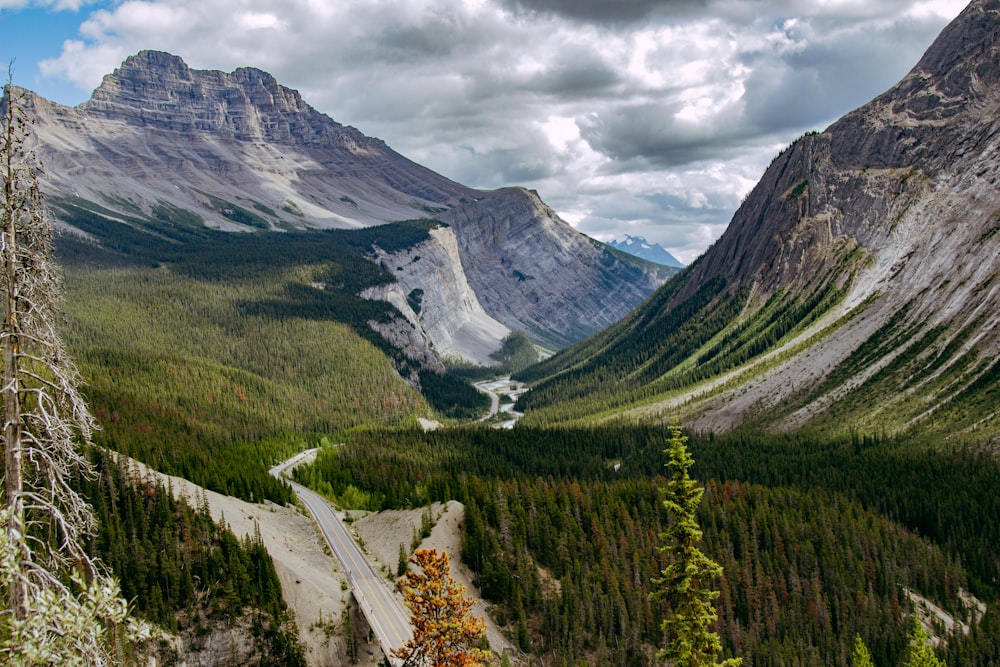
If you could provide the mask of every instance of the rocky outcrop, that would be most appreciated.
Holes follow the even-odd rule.
[[[444,373],[445,369],[440,359],[434,350],[433,343],[422,329],[404,316],[391,317],[388,322],[373,320],[368,321],[368,326],[379,334],[391,345],[400,351],[413,364],[405,364],[408,369],[408,373],[403,379],[414,386],[419,386],[418,371],[423,370],[429,370],[439,373]],[[397,363],[397,370],[404,365]]]
[[[509,188],[484,195],[474,202],[457,206],[441,214],[441,218],[454,226],[469,282],[488,313],[510,328],[519,330],[557,350],[603,329],[622,318],[663,280],[642,261],[630,263],[593,239],[571,230],[535,193],[519,188]],[[580,272],[576,264],[581,258],[587,269]]]
[[[489,356],[498,349],[497,343],[511,333],[509,329],[485,313],[475,293],[469,286],[463,271],[454,230],[447,226],[431,230],[429,240],[401,252],[389,253],[377,248],[371,259],[396,277],[397,282],[367,289],[362,295],[367,298],[389,301],[414,325],[424,331],[438,353],[445,357],[455,357],[480,365],[490,365],[495,362]]]
[[[75,202],[121,220],[145,216],[152,226],[198,222],[224,230],[352,228],[432,216],[452,225],[459,252],[440,255],[448,265],[435,269],[443,281],[421,283],[428,312],[421,317],[442,349],[480,360],[488,339],[496,350],[507,329],[521,330],[552,347],[560,347],[601,329],[636,305],[664,280],[656,265],[621,261],[562,221],[533,195],[521,190],[486,192],[469,189],[402,157],[380,141],[338,123],[309,106],[296,91],[281,86],[270,74],[249,67],[229,73],[191,69],[178,57],[160,52],[142,51],[108,74],[88,102],[70,109],[33,96],[29,101],[41,158],[47,169],[42,182],[51,200]],[[463,272],[485,316],[455,297],[467,290],[459,277]],[[443,315],[434,309],[454,305],[465,314]],[[251,215],[232,215],[240,207]]]
[[[272,76],[258,69],[248,67],[240,68],[231,73],[191,70],[180,58],[164,52],[144,51],[125,61],[120,68],[105,77],[90,99],[78,108],[87,115],[157,130],[184,134],[207,133],[217,138],[231,138],[237,141],[341,147],[360,152],[385,150],[384,143],[363,136],[360,132],[332,121],[306,104],[298,92],[279,85]]]
[[[924,230],[939,229],[954,215],[946,211],[931,217],[925,206],[951,208],[951,196],[995,199],[997,132],[1000,127],[1000,64],[997,31],[1000,2],[974,1],[945,29],[916,66],[897,86],[835,123],[824,132],[803,137],[776,158],[733,219],[725,234],[704,258],[682,299],[713,276],[724,275],[731,284],[760,283],[768,294],[782,286],[797,285],[830,268],[845,240],[878,255],[921,250],[913,236],[901,236],[898,226],[919,211]],[[985,216],[963,217],[952,230],[975,240],[991,227],[991,210]]]

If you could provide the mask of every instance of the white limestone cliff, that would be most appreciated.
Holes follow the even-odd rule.
[[[434,349],[443,357],[456,357],[480,365],[492,365],[490,355],[499,349],[501,341],[510,333],[510,329],[488,315],[483,309],[475,293],[468,284],[462,265],[454,230],[448,227],[441,227],[430,231],[430,239],[398,253],[387,253],[379,249],[372,259],[395,276],[398,282],[371,288],[361,293],[364,298],[385,300],[392,304],[414,324],[422,329],[433,343]]]

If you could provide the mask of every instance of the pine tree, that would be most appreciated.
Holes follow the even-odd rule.
[[[869,650],[863,641],[860,635],[856,635],[855,643],[852,655],[852,667],[874,667],[874,663]]]
[[[660,536],[659,552],[667,557],[668,564],[661,572],[662,577],[652,580],[657,587],[652,598],[666,601],[669,609],[660,626],[666,638],[666,646],[659,651],[658,659],[669,661],[675,667],[696,667],[715,664],[715,656],[722,650],[719,635],[710,629],[718,617],[713,603],[720,593],[708,587],[710,582],[722,575],[722,567],[698,549],[703,535],[696,517],[704,489],[688,475],[694,461],[686,447],[687,437],[682,435],[680,424],[675,423],[670,426],[671,436],[667,452],[670,473],[663,502],[671,517],[670,525]],[[729,667],[740,666],[742,659],[728,659],[719,664]]]
[[[450,574],[450,559],[446,551],[438,553],[436,549],[420,549],[408,559],[419,571],[410,570],[399,580],[414,628],[413,636],[404,647],[392,651],[394,657],[402,658],[404,667],[473,667],[489,660],[489,651],[475,648],[485,636],[486,628],[483,620],[471,614],[474,599],[466,594],[465,586],[454,580]]]
[[[918,618],[914,617],[913,622],[913,629],[910,636],[907,654],[907,660],[902,667],[946,667],[945,663],[936,657],[931,646],[928,643],[928,637]]]
[[[399,545],[399,553],[397,567],[397,577],[402,577],[406,572],[408,568],[408,559],[405,548],[402,542]]]
[[[79,377],[56,332],[61,286],[52,257],[51,232],[36,174],[36,160],[27,146],[30,124],[23,105],[24,92],[9,83],[4,87],[0,140],[0,168],[2,183],[0,286],[2,309],[3,380],[0,395],[3,413],[4,484],[0,518],[0,585],[6,588],[6,612],[0,615],[0,660],[6,664],[113,664],[121,655],[113,637],[137,637],[138,626],[124,632],[128,611],[117,584],[84,550],[84,540],[96,527],[91,508],[70,484],[74,477],[94,475],[80,445],[89,442],[94,423],[78,390]]]

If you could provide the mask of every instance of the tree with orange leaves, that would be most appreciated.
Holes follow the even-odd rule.
[[[475,648],[485,636],[486,630],[484,620],[471,614],[474,598],[467,596],[465,587],[450,576],[450,558],[446,552],[433,549],[422,549],[415,552],[408,561],[420,570],[410,569],[398,582],[404,593],[404,601],[411,614],[411,621],[414,626],[413,636],[404,647],[392,651],[394,657],[402,659],[404,667],[474,667],[488,663],[489,651]]]

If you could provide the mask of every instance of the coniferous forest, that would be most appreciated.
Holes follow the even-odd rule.
[[[271,464],[325,440],[347,445],[323,449],[315,464],[298,470],[299,480],[347,507],[378,511],[456,499],[466,506],[461,556],[496,616],[522,651],[547,665],[654,665],[664,607],[650,600],[651,581],[663,568],[656,542],[668,519],[661,502],[667,429],[638,423],[552,428],[532,419],[512,431],[453,425],[477,413],[484,399],[453,375],[422,379],[423,393],[399,381],[407,363],[364,323],[390,314],[385,305],[353,296],[360,287],[392,279],[357,253],[392,232],[405,244],[418,241],[431,223],[419,221],[359,232],[222,238],[204,229],[165,226],[177,239],[162,240],[125,229],[104,249],[62,238],[60,252],[67,279],[67,339],[87,384],[83,389],[101,426],[96,442],[213,489],[254,501],[290,502],[291,491],[266,473]],[[699,515],[707,554],[723,566],[716,627],[726,656],[743,656],[745,665],[849,665],[855,637],[861,636],[879,666],[901,664],[916,600],[926,598],[969,628],[947,636],[937,653],[951,665],[987,665],[1000,663],[1000,623],[995,607],[1000,589],[1000,469],[993,454],[968,444],[826,431],[777,436],[745,430],[722,436],[690,434],[694,477],[707,487]],[[159,487],[131,479],[103,458],[100,485],[86,486],[101,517],[101,531],[92,548],[114,569],[139,614],[172,630],[197,632],[200,623],[247,621],[274,665],[301,660],[267,555],[259,541],[242,542]],[[416,429],[414,415],[434,411],[451,426],[429,434]],[[99,235],[102,217],[78,210],[76,223]],[[967,601],[970,595],[988,605],[983,617]]]
[[[743,656],[752,665],[849,665],[855,635],[861,635],[878,664],[899,665],[904,655],[913,593],[929,599],[970,626],[970,632],[949,637],[945,654],[949,664],[990,665],[1000,658],[1000,624],[993,606],[983,619],[962,600],[970,592],[991,603],[996,599],[1000,560],[996,550],[1000,501],[992,491],[1000,482],[1000,469],[990,457],[959,449],[947,452],[871,437],[832,442],[806,436],[764,437],[738,433],[723,437],[691,437],[696,476],[708,487],[699,517],[708,555],[724,566],[717,627],[726,655]],[[655,542],[667,519],[660,500],[665,428],[626,426],[585,429],[516,429],[513,433],[481,428],[434,433],[373,431],[355,434],[345,447],[327,449],[314,465],[297,471],[300,480],[337,497],[354,485],[354,499],[372,509],[416,506],[455,497],[466,505],[462,558],[476,573],[483,597],[499,606],[501,619],[524,650],[552,664],[652,665],[662,610],[649,601],[650,581],[661,569]]]
[[[248,627],[260,665],[305,665],[296,627],[282,598],[280,584],[270,557],[259,535],[240,540],[227,527],[214,523],[206,505],[196,508],[177,498],[163,484],[128,471],[109,454],[96,449],[90,454],[98,474],[94,479],[77,479],[77,485],[88,498],[100,522],[89,550],[114,572],[121,584],[122,594],[136,615],[175,635],[181,635],[194,649],[216,624]],[[165,640],[153,648],[168,665],[180,658]]]

